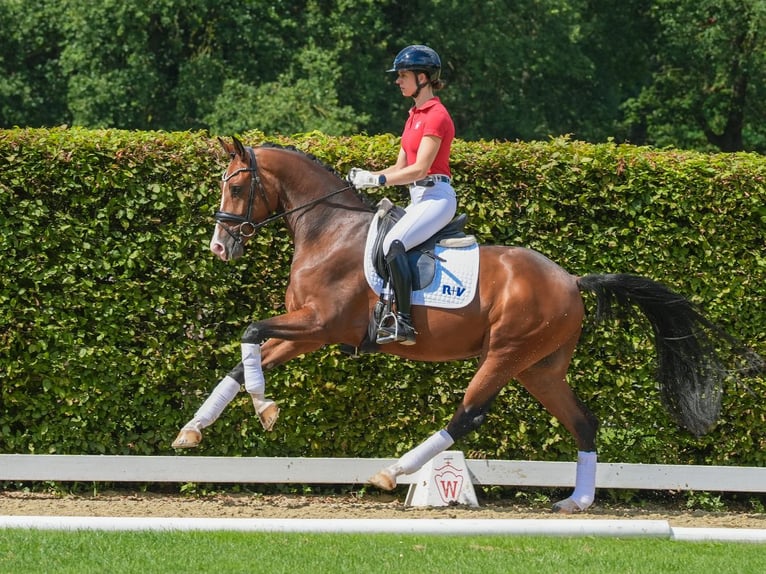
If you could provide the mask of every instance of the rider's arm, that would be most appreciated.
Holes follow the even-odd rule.
[[[441,138],[431,135],[425,135],[421,141],[418,150],[416,162],[410,165],[406,164],[406,153],[400,148],[396,163],[392,166],[376,173],[386,175],[386,185],[407,185],[412,183],[427,176],[430,168],[439,150],[441,143]]]

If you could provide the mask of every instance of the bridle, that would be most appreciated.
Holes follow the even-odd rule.
[[[260,195],[267,207],[270,205],[259,174],[255,153],[252,147],[245,148],[249,158],[249,167],[240,168],[227,175],[225,171],[222,176],[222,182],[225,183],[240,173],[248,172],[252,174],[251,178],[246,211],[244,215],[218,210],[214,214],[215,221],[238,243],[242,244],[244,239],[250,238],[261,228],[288,215],[312,206],[328,198],[354,188],[351,184],[320,197],[295,208],[268,217],[260,222],[254,222],[251,218],[252,209],[256,199],[256,194]]]
[[[252,173],[248,196],[247,209],[244,216],[230,212],[218,210],[214,213],[215,222],[222,224],[223,229],[238,243],[242,243],[243,239],[253,236],[261,225],[253,222],[250,218],[257,192],[259,192],[265,203],[268,207],[268,200],[259,175],[254,150],[250,147],[246,148],[249,159],[248,167],[238,169],[227,175],[225,170],[220,181],[224,184],[241,173],[248,172]],[[233,228],[224,224],[234,224]]]

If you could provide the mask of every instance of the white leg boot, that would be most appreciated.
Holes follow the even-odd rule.
[[[280,410],[275,402],[269,399],[265,399],[265,378],[262,369],[261,360],[260,345],[256,344],[243,343],[241,346],[242,362],[244,367],[245,385],[246,390],[251,394],[255,410],[263,427],[267,432],[272,430],[278,418]]]
[[[199,445],[202,439],[201,430],[215,422],[225,408],[236,396],[240,390],[240,384],[234,379],[228,375],[222,379],[196,413],[194,417],[182,428],[172,444],[172,448],[193,448]]]
[[[576,472],[576,480],[574,492],[570,497],[554,504],[553,509],[554,512],[569,514],[585,511],[591,506],[595,498],[595,492],[597,461],[597,456],[596,452],[589,452],[579,451],[578,456]]]
[[[396,477],[402,474],[411,474],[420,469],[423,465],[434,457],[454,444],[454,441],[446,430],[441,430],[430,437],[419,445],[406,453],[394,464],[382,470],[368,480],[370,484],[387,491],[393,490],[396,486]]]

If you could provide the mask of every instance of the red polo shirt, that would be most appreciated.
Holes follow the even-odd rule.
[[[408,165],[415,163],[422,138],[426,135],[439,137],[441,141],[439,150],[428,172],[430,174],[443,174],[451,177],[449,162],[451,144],[455,136],[454,124],[447,110],[438,97],[434,97],[426,102],[421,108],[412,107],[409,112],[409,117],[405,125],[401,140],[401,147],[405,151]]]

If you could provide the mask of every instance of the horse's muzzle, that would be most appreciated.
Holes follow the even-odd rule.
[[[244,246],[243,242],[227,229],[218,224],[210,243],[210,251],[224,261],[233,260],[238,258],[244,254]]]

